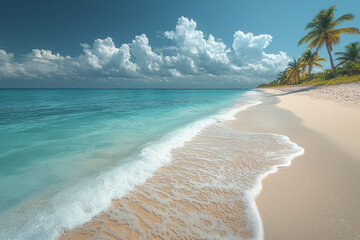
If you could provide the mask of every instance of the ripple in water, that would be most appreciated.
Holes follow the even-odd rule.
[[[261,190],[261,179],[281,166],[288,166],[294,157],[303,153],[303,149],[284,136],[273,134],[243,133],[224,127],[220,123],[206,128],[191,141],[186,143],[184,147],[174,150],[172,154],[173,160],[167,165],[159,169],[151,178],[121,199],[112,201],[112,206],[106,211],[95,217],[89,222],[71,231],[66,232],[61,238],[66,239],[191,239],[263,239],[263,233],[261,220],[253,197]]]

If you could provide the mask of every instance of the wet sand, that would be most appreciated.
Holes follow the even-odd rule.
[[[282,165],[276,161],[272,165],[256,164],[256,159],[262,159],[270,153],[283,148],[270,133],[283,134],[305,149],[305,154],[295,159],[290,167],[281,167],[277,173],[269,175],[262,182],[262,190],[256,201],[264,228],[265,239],[360,239],[360,189],[358,185],[360,181],[360,160],[357,156],[357,144],[349,143],[354,140],[346,135],[336,138],[338,132],[356,118],[357,106],[343,105],[355,110],[344,111],[340,121],[323,123],[329,128],[319,129],[313,123],[325,111],[331,111],[331,100],[327,100],[329,105],[319,108],[319,101],[326,101],[308,96],[297,96],[301,93],[291,94],[284,92],[273,92],[263,99],[263,103],[238,113],[235,121],[228,121],[223,125],[237,131],[222,128],[215,134],[208,129],[173,153],[174,159],[170,164],[158,170],[152,178],[121,199],[113,201],[111,208],[83,225],[65,233],[60,239],[242,239],[262,239],[261,222],[257,224],[256,211],[250,211],[251,199],[245,190],[254,187],[254,175],[250,174],[254,169],[268,172],[274,164]],[[311,114],[302,114],[303,107],[312,108]],[[359,136],[359,124],[351,129]],[[292,104],[286,106],[287,99],[291,97]],[[251,133],[262,133],[257,137]],[[306,99],[307,105],[302,104]]]
[[[265,239],[360,239],[360,155],[357,155],[360,141],[353,138],[360,135],[359,107],[352,104],[341,102],[343,109],[334,106],[334,101],[320,96],[316,97],[308,95],[303,92],[288,94],[292,89],[287,91],[275,92],[278,96],[268,96],[262,104],[239,113],[236,121],[230,121],[227,125],[240,131],[259,132],[273,132],[285,135],[305,149],[305,154],[295,159],[290,167],[281,169],[275,174],[268,176],[263,182],[263,188],[256,201],[264,225]],[[336,116],[337,110],[341,110],[341,116],[331,117]],[[352,133],[348,132],[351,127]],[[342,132],[349,134],[338,134]]]
[[[183,147],[172,152],[173,160],[167,165],[159,169],[154,176],[122,198],[114,201],[109,209],[85,224],[65,233],[60,239],[224,239],[263,239],[261,223],[254,201],[254,195],[258,193],[259,177],[266,174],[270,171],[274,171],[276,165],[288,165],[290,154],[300,154],[302,150],[282,136],[266,134],[243,133],[227,128],[220,124],[216,124],[205,129]]]

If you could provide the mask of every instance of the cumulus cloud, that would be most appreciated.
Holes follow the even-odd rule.
[[[164,34],[167,38],[174,41],[178,51],[178,55],[173,58],[175,65],[180,64],[182,68],[179,68],[180,72],[187,73],[197,73],[200,71],[205,73],[220,74],[231,69],[231,65],[228,56],[230,49],[227,49],[225,44],[215,40],[214,36],[210,34],[206,40],[202,31],[196,29],[197,25],[194,20],[190,20],[184,17],[178,19],[175,31],[166,31]]]
[[[60,54],[59,53],[53,54],[52,51],[48,50],[40,49],[42,50],[37,49],[33,49],[31,53],[30,52],[30,56],[34,58],[35,61],[45,62],[48,60],[55,60],[70,59],[70,57],[68,56],[64,57],[60,56]]]
[[[58,75],[62,75],[65,73],[69,75],[72,69],[73,61],[70,56],[62,56],[58,53],[53,53],[49,50],[39,49],[33,49],[31,53],[28,54],[23,58],[23,62],[21,62],[22,67],[21,78],[50,78]]]
[[[63,57],[58,53],[54,54],[49,50],[38,49],[34,49],[28,54],[22,56],[17,60],[14,59],[14,55],[3,50],[0,50],[0,76],[3,78],[12,78],[31,79],[35,78],[37,79],[53,77],[57,75],[65,76],[72,72],[72,68],[73,62],[70,56]]]
[[[245,33],[239,30],[234,33],[232,48],[228,47],[220,40],[215,38],[212,34],[206,35],[198,29],[195,20],[180,16],[174,30],[164,31],[164,36],[172,42],[171,46],[166,46],[155,52],[152,48],[148,38],[144,33],[135,37],[131,43],[124,43],[117,47],[112,38],[97,39],[91,44],[81,44],[83,53],[78,56],[63,56],[50,50],[34,49],[28,54],[19,57],[15,59],[13,54],[0,49],[0,78],[5,79],[53,79],[72,81],[83,80],[102,83],[106,80],[111,80],[114,84],[118,81],[125,81],[138,84],[137,86],[166,83],[168,88],[172,86],[197,87],[201,86],[210,87],[236,87],[253,86],[261,82],[272,80],[278,71],[286,67],[289,58],[285,52],[273,53],[265,53],[266,49],[272,41],[272,36],[268,34],[255,35],[251,33]]]
[[[233,47],[235,53],[234,57],[238,64],[245,65],[243,64],[257,62],[263,58],[264,54],[263,50],[269,45],[272,39],[272,36],[267,34],[263,34],[256,36],[253,35],[253,33],[245,33],[241,31],[236,31],[234,35]]]
[[[1,49],[0,50],[0,76],[3,77],[7,77],[16,76],[16,71],[18,71],[15,67],[13,61],[14,56],[12,53],[8,53],[5,51]]]
[[[149,40],[145,34],[143,34],[139,36],[136,36],[131,45],[131,52],[136,62],[139,66],[139,69],[140,73],[147,74],[158,74],[162,75],[162,73],[164,70],[164,65],[163,56],[158,54],[154,52],[149,44]]]
[[[91,47],[87,44],[82,44],[84,54],[80,57],[81,61],[82,59],[92,68],[100,71],[104,73],[112,73],[118,75],[123,75],[125,76],[132,73],[135,73],[137,69],[137,65],[130,61],[130,48],[128,44],[122,44],[118,49],[115,45],[112,38],[108,37],[104,39],[96,39]]]
[[[285,54],[287,53],[281,51],[277,54],[269,54],[264,51],[268,45],[272,42],[272,36],[268,34],[261,34],[257,36],[254,36],[253,33],[245,33],[241,31],[236,31],[234,35],[233,45],[234,53],[235,53],[232,57],[232,62],[238,66],[239,66],[241,70],[247,74],[267,76],[271,77],[274,73],[284,69],[289,61],[289,57]]]

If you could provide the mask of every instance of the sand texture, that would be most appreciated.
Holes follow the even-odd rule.
[[[285,135],[305,149],[305,154],[296,159],[289,168],[280,169],[278,173],[268,176],[263,182],[263,189],[256,201],[264,224],[265,239],[360,239],[360,163],[359,146],[360,124],[358,100],[359,96],[359,83],[352,83],[326,87],[314,88],[308,91],[296,88],[282,88],[280,92],[272,89],[262,104],[238,114],[236,121],[228,122],[230,126],[241,131],[260,132],[274,132]],[[337,101],[340,96],[348,96],[346,99],[354,99],[353,103],[345,100]],[[342,92],[345,89],[351,89],[351,94]]]
[[[356,81],[356,82],[340,84],[324,86],[299,86],[268,88],[267,91],[276,90],[280,93],[295,93],[314,97],[315,98],[325,99],[332,100],[336,102],[340,102],[348,104],[360,104],[360,81]]]
[[[192,140],[173,152],[173,162],[159,169],[151,178],[121,199],[114,200],[110,208],[83,225],[66,231],[60,239],[263,239],[349,239],[360,239],[360,167],[359,142],[357,138],[360,134],[359,82],[326,87],[291,87],[267,90],[263,99],[263,103],[238,113],[235,120],[209,127]],[[305,149],[305,154],[295,159],[290,167],[283,167],[275,174],[268,175],[262,182],[262,190],[256,201],[259,212],[254,204],[253,198],[260,189],[258,177],[275,171],[277,166],[287,166],[291,161],[285,157],[294,153],[294,145],[278,134],[287,136],[294,142]]]
[[[262,239],[261,221],[255,206],[254,197],[258,188],[261,175],[274,170],[277,165],[289,165],[289,154],[302,152],[286,139],[278,135],[266,134],[241,133],[218,124],[207,128],[191,141],[186,143],[185,146],[174,151],[172,162],[166,166],[159,169],[151,178],[121,199],[114,200],[110,208],[87,223],[64,234],[61,239],[202,239]]]

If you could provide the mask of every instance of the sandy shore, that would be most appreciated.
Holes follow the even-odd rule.
[[[263,189],[256,201],[264,224],[265,239],[360,239],[360,173],[360,147],[358,137],[360,133],[360,92],[359,83],[316,88],[282,88],[266,90],[270,94],[263,103],[237,115],[237,120],[227,123],[233,128],[241,131],[260,132],[273,132],[285,135],[305,149],[305,154],[296,159],[289,168],[280,169],[278,173],[268,176],[263,182]]]
[[[262,104],[237,113],[236,120],[226,122],[224,127],[219,126],[207,129],[183,147],[174,151],[174,160],[166,166],[159,169],[153,177],[121,199],[114,200],[110,209],[95,217],[89,222],[65,233],[61,239],[202,239],[250,239],[262,237],[261,228],[256,222],[256,213],[249,211],[249,207],[252,203],[246,190],[252,187],[259,173],[266,173],[275,164],[285,164],[282,162],[260,161],[280,153],[284,147],[278,137],[268,133],[273,133],[285,135],[305,149],[305,154],[295,159],[290,167],[281,168],[277,173],[267,176],[263,183],[263,188],[256,201],[264,225],[265,239],[360,239],[360,164],[359,145],[356,138],[360,133],[360,100],[358,90],[354,89],[356,84],[306,89],[302,88],[285,88],[268,90]],[[343,94],[346,89],[351,89],[350,93]]]
[[[158,169],[152,177],[119,200],[112,200],[112,206],[85,224],[65,233],[60,239],[263,239],[263,234],[261,221],[255,204],[254,197],[258,192],[261,178],[275,170],[275,166],[288,165],[290,160],[293,156],[301,154],[303,150],[283,136],[265,133],[244,133],[225,127],[220,122],[208,127],[182,147],[172,151],[172,161],[167,165]]]

